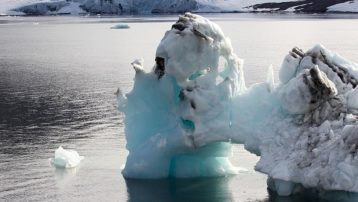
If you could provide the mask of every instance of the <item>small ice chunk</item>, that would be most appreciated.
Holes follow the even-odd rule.
[[[113,26],[112,25],[111,29],[128,29],[131,27],[127,24],[117,24]]]
[[[50,159],[51,164],[58,168],[73,168],[79,165],[80,161],[85,158],[84,157],[79,155],[77,151],[73,150],[66,150],[61,147],[63,146],[60,146],[55,152],[55,157]]]

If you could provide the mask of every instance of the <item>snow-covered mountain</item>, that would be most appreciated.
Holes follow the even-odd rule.
[[[186,11],[197,12],[301,12],[312,13],[335,12],[358,12],[358,0],[0,0],[0,15],[17,14],[40,15],[63,14],[83,14],[87,13],[96,14],[117,14],[130,13],[139,14],[162,13],[181,13]]]

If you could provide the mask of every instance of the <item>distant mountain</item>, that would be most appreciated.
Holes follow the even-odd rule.
[[[128,13],[135,14],[166,13],[181,13],[186,11],[197,12],[294,12],[313,13],[336,12],[358,12],[358,0],[0,0],[0,15],[46,15],[69,14],[75,15],[80,14],[124,14]]]
[[[259,10],[282,11],[302,12],[307,13],[314,13],[335,12],[333,11],[340,12],[358,12],[358,1],[356,0],[305,0],[285,2],[269,2],[269,0],[264,3],[257,4],[250,6],[253,10]]]

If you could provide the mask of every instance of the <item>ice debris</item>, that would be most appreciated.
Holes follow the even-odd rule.
[[[79,155],[77,151],[73,150],[66,150],[61,147],[63,146],[60,146],[55,152],[55,157],[50,159],[51,164],[58,168],[72,168],[77,167],[84,158],[84,157]]]
[[[113,29],[128,29],[131,27],[127,24],[117,24],[115,25],[114,25],[110,28]]]
[[[243,62],[234,53],[229,39],[225,36],[218,25],[198,15],[186,13],[165,34],[156,51],[155,65],[151,71],[146,72],[141,59],[132,64],[136,72],[134,85],[132,91],[125,95],[118,91],[119,110],[125,113],[125,132],[129,154],[122,174],[128,178],[152,178],[222,176],[237,173],[237,169],[229,162],[232,143],[243,144],[247,150],[261,157],[255,169],[269,176],[269,187],[281,195],[289,195],[295,192],[299,186],[334,191],[339,190],[358,192],[358,86],[358,65],[349,61],[319,45],[306,52],[294,47],[285,58],[279,73],[279,83],[274,83],[273,70],[269,68],[267,81],[246,88],[242,66]],[[219,68],[220,59],[225,59],[225,66]]]

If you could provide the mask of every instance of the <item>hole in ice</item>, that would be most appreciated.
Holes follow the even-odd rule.
[[[190,120],[186,120],[181,118],[182,126],[183,128],[191,130],[195,130],[195,126],[194,122]]]
[[[179,94],[179,98],[180,100],[184,100],[185,96],[184,94],[184,90],[182,89],[181,89]]]
[[[158,77],[159,80],[164,74],[165,72],[165,62],[164,58],[160,57],[156,57],[155,59],[156,63],[155,73]]]
[[[187,27],[181,22],[177,22],[177,23],[172,25],[172,29],[176,29],[180,31],[182,31]]]
[[[196,109],[196,105],[194,101],[192,99],[190,102],[192,108],[195,109]]]
[[[185,89],[189,92],[192,92],[193,90],[193,88],[189,86],[190,87],[188,87]]]

